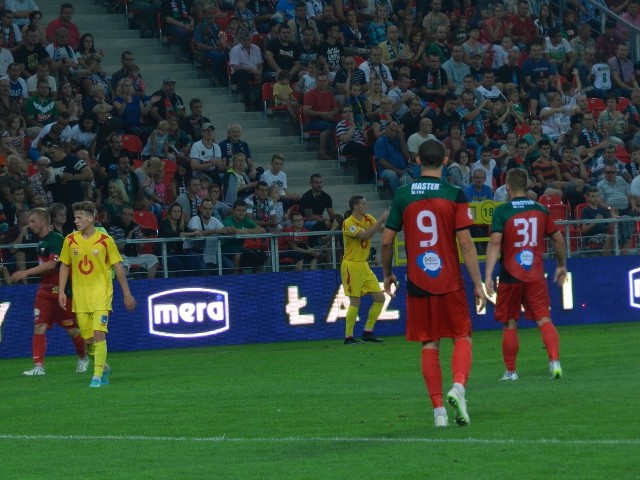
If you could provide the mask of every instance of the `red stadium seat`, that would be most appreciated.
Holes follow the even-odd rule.
[[[630,161],[630,156],[626,149],[623,145],[616,145],[616,158],[620,161],[624,163],[629,163]]]
[[[275,113],[282,112],[287,113],[288,109],[287,105],[275,105],[274,102],[273,92],[274,82],[267,82],[262,85],[262,98],[264,103],[265,113],[267,115],[271,115]]]
[[[602,99],[596,98],[588,98],[587,109],[595,115],[593,116],[599,116],[600,113],[606,109],[606,105]]]
[[[514,129],[514,130],[517,135],[519,139],[531,131],[530,125],[522,123],[524,124],[518,124]]]
[[[555,195],[544,194],[539,197],[538,200],[539,203],[549,208],[550,207],[554,205],[562,204],[562,198]]]
[[[142,142],[138,136],[131,134],[123,134],[122,137],[123,148],[134,154],[139,157],[142,152],[143,148]]]
[[[621,112],[622,112],[631,104],[630,99],[629,99],[625,97],[619,97],[618,100],[617,108],[616,109]]]

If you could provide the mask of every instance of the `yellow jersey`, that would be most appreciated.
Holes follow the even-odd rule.
[[[373,226],[377,222],[373,216],[365,214],[362,219],[358,220],[352,215],[344,220],[342,229],[343,233],[344,251],[343,259],[347,261],[360,262],[367,262],[370,252],[370,240],[361,239],[356,236],[358,232],[366,230]]]
[[[82,313],[88,313],[98,311],[112,311],[113,286],[111,269],[113,265],[122,262],[122,258],[113,240],[109,235],[96,230],[90,238],[85,239],[80,232],[73,232],[66,237],[58,260],[69,267],[72,289],[72,311]]]

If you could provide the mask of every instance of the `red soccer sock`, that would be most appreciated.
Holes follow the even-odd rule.
[[[78,357],[83,358],[85,358],[87,355],[86,345],[82,337],[78,332],[78,334],[72,337],[71,338]]]
[[[516,362],[519,349],[519,341],[517,329],[508,329],[503,329],[502,350],[504,361],[507,371],[516,371]]]
[[[44,359],[46,351],[47,345],[46,334],[33,334],[32,343],[33,361],[35,365],[39,364],[44,366]]]
[[[559,337],[556,329],[554,325],[550,322],[546,322],[541,325],[540,329],[542,337],[542,340],[547,350],[550,361],[554,361],[559,359]]]
[[[453,382],[465,386],[470,373],[472,361],[472,347],[470,339],[464,338],[457,338],[455,341],[451,361],[453,376]]]
[[[442,378],[441,367],[439,357],[439,350],[428,348],[423,348],[421,358],[422,372],[426,387],[430,397],[433,408],[443,407]]]

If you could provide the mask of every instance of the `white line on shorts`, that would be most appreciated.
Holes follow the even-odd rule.
[[[567,445],[636,446],[640,445],[640,439],[520,439],[516,438],[508,439],[464,438],[382,437],[304,437],[300,436],[282,437],[230,437],[225,435],[216,437],[157,436],[127,435],[31,435],[5,434],[0,434],[0,440],[34,440],[101,441],[162,442],[243,443],[302,443],[311,442],[326,443],[331,442],[354,443],[399,443],[450,444],[484,444],[488,445],[507,444],[560,445]]]

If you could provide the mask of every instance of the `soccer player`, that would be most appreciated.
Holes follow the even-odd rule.
[[[525,309],[525,317],[536,322],[541,331],[542,339],[547,351],[551,379],[559,379],[563,375],[559,359],[559,339],[557,331],[550,318],[550,299],[544,272],[543,255],[546,250],[545,236],[550,236],[555,252],[557,266],[554,275],[554,282],[562,285],[566,277],[566,256],[564,239],[546,208],[538,203],[527,198],[526,194],[528,178],[526,171],[521,169],[512,169],[506,175],[506,186],[510,201],[498,206],[494,211],[486,261],[485,282],[487,292],[490,296],[495,290],[492,274],[501,252],[499,281],[495,311],[495,319],[504,324],[502,346],[503,355],[506,371],[500,380],[513,381],[519,379],[516,370],[516,359],[519,348],[517,322],[522,304]]]
[[[419,146],[418,157],[422,175],[412,183],[398,189],[394,197],[381,242],[385,292],[391,294],[391,284],[398,284],[392,271],[393,245],[396,234],[403,228],[407,259],[407,291],[406,336],[408,340],[421,342],[423,347],[421,357],[422,372],[434,411],[435,427],[448,427],[448,417],[443,401],[442,375],[439,350],[441,338],[452,338],[454,343],[452,358],[453,385],[447,395],[447,401],[456,411],[455,420],[459,426],[470,425],[470,418],[466,407],[465,386],[472,366],[471,321],[469,307],[464,287],[456,240],[462,253],[467,270],[474,285],[474,295],[481,306],[485,301],[476,249],[468,229],[473,223],[465,195],[461,189],[441,179],[442,168],[447,159],[445,147],[438,140],[427,140]]]
[[[111,272],[112,266],[123,293],[124,306],[129,310],[134,310],[136,302],[130,291],[122,263],[122,258],[112,238],[95,228],[96,208],[92,202],[82,201],[73,204],[74,220],[77,230],[65,238],[60,257],[59,291],[58,300],[61,307],[66,307],[67,299],[64,289],[71,271],[72,309],[76,314],[81,334],[88,346],[88,351],[94,355],[94,373],[89,387],[98,387],[109,383],[108,377],[111,369],[106,363],[107,353],[106,337],[109,314],[112,308],[113,286]]]
[[[11,282],[15,283],[19,282],[28,276],[40,275],[40,283],[34,304],[34,330],[32,340],[32,347],[34,367],[22,373],[27,376],[36,376],[45,375],[44,360],[47,346],[46,331],[57,324],[63,327],[73,342],[78,358],[76,372],[81,373],[86,372],[89,364],[85,344],[81,336],[75,316],[70,309],[61,308],[58,303],[58,259],[63,243],[63,236],[50,228],[50,213],[45,208],[34,208],[29,212],[28,227],[40,239],[37,250],[38,260],[38,265],[29,269],[15,272],[11,277]]]
[[[343,223],[344,256],[341,266],[341,276],[346,295],[349,297],[349,306],[347,310],[344,345],[362,343],[354,337],[353,333],[361,301],[363,295],[371,294],[373,303],[369,310],[362,338],[363,341],[378,343],[384,341],[373,334],[373,329],[384,305],[385,298],[377,278],[369,266],[368,261],[371,248],[370,239],[384,228],[384,223],[389,213],[385,211],[378,220],[367,213],[367,202],[363,196],[355,195],[349,199],[349,206],[352,213]]]

